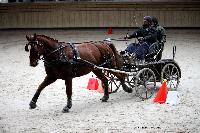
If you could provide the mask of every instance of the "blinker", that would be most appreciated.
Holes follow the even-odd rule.
[[[25,51],[28,52],[29,52],[28,45],[27,43],[25,46]]]

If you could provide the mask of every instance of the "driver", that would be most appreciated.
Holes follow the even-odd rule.
[[[139,42],[137,43],[133,43],[129,44],[127,48],[123,51],[120,52],[122,55],[126,53],[127,52],[131,54],[133,54],[134,53],[136,58],[139,60],[143,60],[144,59],[146,54],[148,54],[149,46],[154,43],[157,42],[157,32],[155,28],[153,27],[152,26],[152,18],[149,16],[145,16],[143,20],[143,24],[142,27],[141,27],[130,35],[127,34],[124,38],[126,39],[137,38]]]

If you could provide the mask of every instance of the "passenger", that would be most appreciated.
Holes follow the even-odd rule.
[[[142,27],[141,27],[130,35],[126,35],[124,38],[126,39],[137,38],[139,42],[137,43],[133,43],[129,44],[127,48],[119,53],[124,54],[127,52],[131,54],[134,53],[136,58],[140,60],[143,60],[148,53],[148,52],[150,45],[156,42],[157,42],[157,33],[155,28],[153,27],[152,26],[152,18],[149,16],[145,16],[143,20],[143,23]]]
[[[164,44],[166,41],[166,33],[165,29],[161,26],[159,25],[158,20],[157,18],[152,16],[151,19],[152,17],[152,26],[155,27],[156,31],[157,29],[157,39],[159,43],[159,44],[158,48],[162,50],[158,53],[156,61],[157,59],[157,61],[160,60],[162,57],[162,53],[164,48]]]

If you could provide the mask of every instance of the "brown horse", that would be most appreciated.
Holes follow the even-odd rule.
[[[72,80],[73,78],[85,75],[92,71],[102,82],[104,86],[104,96],[100,99],[105,103],[109,98],[108,85],[108,81],[101,70],[95,68],[94,65],[98,66],[99,65],[104,67],[113,68],[119,68],[123,65],[123,61],[121,57],[117,52],[113,44],[105,41],[91,42],[85,42],[80,44],[75,47],[74,45],[69,43],[59,42],[52,38],[48,37],[44,35],[37,35],[35,34],[31,36],[26,36],[28,42],[25,47],[25,51],[29,51],[30,46],[30,57],[29,55],[30,62],[30,66],[36,67],[38,63],[38,60],[43,59],[46,72],[46,76],[43,82],[39,86],[29,105],[30,105],[30,109],[36,108],[36,103],[39,96],[42,90],[47,86],[54,82],[58,79],[62,79],[65,80],[67,99],[67,105],[63,108],[63,112],[68,112],[72,105]],[[124,75],[114,73],[120,80],[125,91],[131,92],[130,88],[127,87],[124,82]]]

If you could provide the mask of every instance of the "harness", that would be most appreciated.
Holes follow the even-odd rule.
[[[90,67],[92,67],[96,66],[96,65],[86,60],[82,59],[81,59],[79,50],[77,48],[74,44],[75,43],[67,43],[68,45],[64,45],[67,44],[63,42],[60,42],[58,48],[51,52],[45,56],[41,58],[44,62],[44,66],[47,67],[53,67],[63,65],[71,65],[72,67],[72,72],[75,77],[77,73],[78,66],[82,65]],[[114,56],[107,53],[108,54],[103,54],[103,51],[97,46],[100,44],[93,44],[97,47],[101,54],[103,58],[102,61],[103,63],[97,66],[104,67],[110,67],[111,61],[113,60]],[[71,48],[72,52],[72,57],[70,60],[69,58],[66,54],[64,50],[64,48],[68,47],[69,46]],[[54,60],[48,60],[47,57],[55,53],[56,53],[57,51],[59,56]]]
[[[47,56],[40,58],[44,61],[44,65],[48,67],[52,67],[57,65],[66,64],[76,64],[78,59],[80,59],[80,54],[78,50],[74,45],[73,43],[66,43],[69,45],[65,45],[65,43],[61,42],[59,43],[59,47],[50,53],[46,55]],[[71,50],[72,50],[73,58],[71,59],[69,59],[64,51],[64,48],[68,47],[66,46],[70,46]],[[55,53],[58,52],[58,56],[59,55],[57,59],[53,60],[49,60],[46,58]]]

